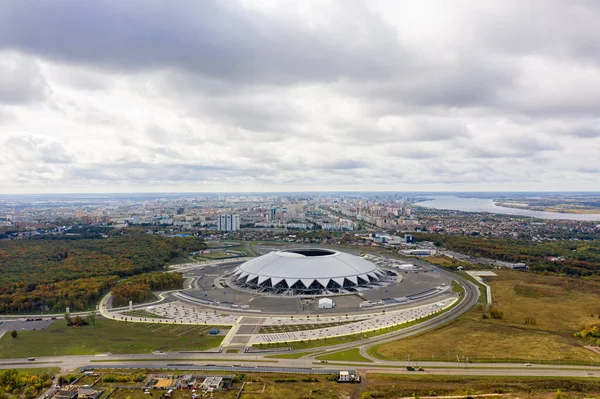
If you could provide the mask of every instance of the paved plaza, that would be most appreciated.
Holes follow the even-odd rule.
[[[459,299],[457,297],[444,300],[436,303],[408,309],[404,310],[361,316],[362,319],[356,322],[318,329],[270,334],[255,334],[250,341],[251,344],[266,343],[273,343],[328,338],[377,330],[394,326],[422,318],[441,311],[450,306]],[[304,319],[298,321],[277,319],[267,319],[267,321],[275,325],[308,324]],[[330,318],[326,321],[319,320],[320,323],[328,323],[343,322],[346,316],[338,316]]]

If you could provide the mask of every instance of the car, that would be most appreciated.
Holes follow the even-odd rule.
[[[411,366],[407,366],[407,371],[415,371],[415,368]]]
[[[35,357],[30,357],[29,356],[28,361],[35,361]]]
[[[426,370],[422,367],[420,367],[416,370],[420,372],[422,372]]]
[[[526,367],[530,367],[533,365],[530,363],[526,363],[525,365]]]

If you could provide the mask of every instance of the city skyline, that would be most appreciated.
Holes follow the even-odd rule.
[[[1,194],[88,193],[114,193],[425,192],[523,192],[595,191],[600,173],[596,161],[600,144],[600,61],[598,57],[600,5],[589,1],[509,1],[491,4],[472,1],[384,1],[320,2],[180,1],[176,8],[159,1],[113,2],[58,0],[41,4],[33,1],[8,2],[0,7],[0,170]]]

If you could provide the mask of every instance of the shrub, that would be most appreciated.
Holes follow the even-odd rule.
[[[283,378],[279,377],[274,379],[274,382],[279,383],[296,382],[298,381],[294,378]]]

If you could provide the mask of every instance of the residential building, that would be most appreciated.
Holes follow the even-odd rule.
[[[222,231],[228,232],[237,231],[240,229],[240,219],[239,215],[235,214],[226,214],[224,215],[219,215],[217,218],[217,230]]]

